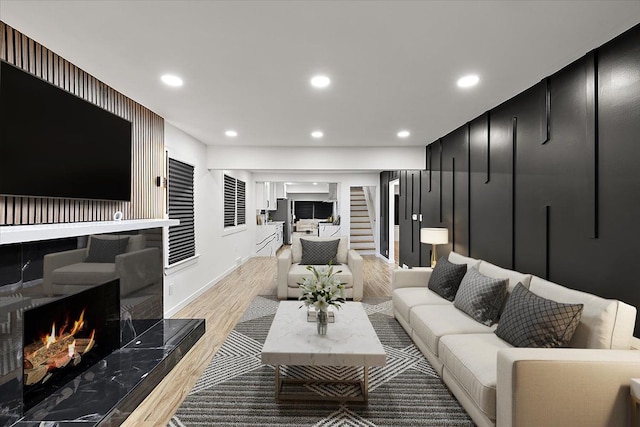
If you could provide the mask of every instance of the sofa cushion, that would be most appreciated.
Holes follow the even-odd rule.
[[[302,253],[301,239],[316,241],[336,240],[336,237],[325,237],[305,236],[295,235],[295,233],[292,237],[291,254],[292,252],[292,263],[298,263],[301,261]],[[339,239],[338,249],[336,257],[338,263],[343,264],[347,264],[348,260],[348,245],[347,236],[340,236]]]
[[[338,246],[340,240],[338,239],[323,241],[314,241],[306,239],[301,239],[302,253],[300,264],[313,265],[318,265],[337,264],[336,258]]]
[[[499,350],[513,347],[493,334],[467,334],[465,335],[449,335],[442,337],[439,343],[439,358],[444,364],[446,370],[466,392],[480,410],[491,420],[496,420],[497,355]]]
[[[466,334],[483,333],[492,334],[494,328],[479,323],[456,308],[452,304],[446,305],[424,305],[416,306],[411,309],[409,322],[414,331],[428,347],[434,355],[438,356],[438,343],[441,337],[452,334]]]
[[[580,322],[569,344],[570,347],[579,348],[606,349],[629,349],[633,334],[633,329],[635,325],[636,308],[616,300],[606,299],[594,295],[564,287],[537,277],[533,276],[529,290],[542,297],[565,303],[580,303],[584,305]]]
[[[506,279],[497,279],[486,276],[482,274],[475,268],[471,268],[464,276],[454,300],[454,306],[466,313],[477,321],[489,326],[496,322],[497,318],[506,296]]]
[[[509,297],[497,328],[495,332],[497,336],[517,347],[531,347],[554,348],[567,346],[579,323],[584,304],[564,304],[540,297],[518,284]]]
[[[52,283],[59,285],[95,285],[117,278],[116,274],[115,263],[95,263],[83,262],[65,266],[55,269],[52,273]]]
[[[524,274],[513,270],[505,269],[485,261],[482,261],[478,269],[479,272],[486,276],[498,279],[507,279],[507,288],[508,292],[512,291],[519,282],[526,288],[528,288],[531,280],[531,274]]]
[[[91,263],[115,263],[115,258],[116,256],[126,252],[126,250],[129,238],[125,237],[118,239],[104,239],[93,236],[91,236],[91,243],[88,248],[87,256],[84,262]]]
[[[299,264],[292,264],[287,277],[287,286],[293,288],[298,288],[300,283],[307,277],[313,274],[313,273],[306,269],[307,265]],[[353,275],[348,265],[345,264],[334,267],[335,275],[341,282],[345,283],[345,289],[353,287]]]
[[[455,264],[448,261],[446,257],[442,256],[438,261],[430,277],[428,284],[428,288],[449,301],[453,301],[461,281],[467,270],[467,264]]]
[[[434,292],[424,287],[409,287],[395,289],[392,294],[393,306],[406,321],[410,323],[410,310],[414,307],[420,305],[451,305],[451,302],[443,298]]]
[[[478,268],[481,263],[481,260],[476,259],[464,256],[457,253],[453,251],[449,252],[448,260],[455,264],[467,264],[467,269],[474,267]]]

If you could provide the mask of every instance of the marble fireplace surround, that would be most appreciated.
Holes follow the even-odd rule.
[[[27,411],[23,411],[22,396],[22,329],[25,309],[62,297],[40,294],[38,285],[7,291],[6,286],[0,288],[0,426],[40,426],[43,421],[60,426],[109,426],[121,424],[147,395],[178,362],[204,333],[205,328],[204,319],[163,319],[163,287],[161,279],[140,293],[121,298],[121,316],[130,317],[121,323],[121,346],[110,354],[56,390],[46,399]],[[123,233],[128,234],[146,234],[148,245],[162,248],[162,235],[168,226],[178,224],[176,220],[151,220],[110,221],[14,226],[0,226],[0,250],[18,246],[22,254],[29,245],[46,248],[49,243],[77,239],[79,248],[84,237],[94,234]],[[3,262],[0,258],[0,269]]]

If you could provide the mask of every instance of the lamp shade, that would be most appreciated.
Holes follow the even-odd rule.
[[[448,244],[448,228],[422,228],[420,231],[420,239],[421,243],[434,244]]]

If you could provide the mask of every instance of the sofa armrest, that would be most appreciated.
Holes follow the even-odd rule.
[[[510,348],[498,351],[497,370],[497,425],[504,427],[583,425],[604,426],[620,426],[629,425],[629,386],[631,377],[640,377],[640,351],[624,350]]]
[[[47,254],[43,257],[43,290],[48,295],[53,295],[52,278],[53,271],[61,267],[83,262],[87,255],[87,248],[82,248],[80,249],[71,250]]]
[[[120,291],[121,297],[126,296],[138,290],[158,281],[162,279],[162,262],[159,248],[153,247],[121,254],[115,257],[115,269],[120,281]]]
[[[417,267],[410,269],[404,269],[396,268],[392,273],[392,277],[391,284],[393,289],[409,287],[425,287],[427,286],[433,270],[429,267]]]
[[[363,259],[361,255],[355,250],[352,249],[348,251],[347,259],[347,263],[352,274],[353,283],[352,288],[354,301],[361,301],[363,297]]]
[[[276,275],[277,294],[278,298],[282,300],[287,299],[288,293],[288,276],[292,263],[292,254],[291,249],[288,248],[283,250],[277,258],[277,277]]]

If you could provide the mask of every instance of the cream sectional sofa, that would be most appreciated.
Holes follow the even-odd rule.
[[[452,303],[427,288],[432,269],[428,268],[396,269],[392,277],[394,315],[478,426],[520,427],[553,426],[629,426],[629,378],[640,376],[640,351],[630,350],[636,314],[636,308],[619,301],[606,299],[555,284],[535,276],[501,268],[485,261],[470,258],[451,252],[448,258],[450,262],[475,267],[484,275],[507,280],[509,292],[519,282],[541,297],[564,303],[580,303],[584,305],[580,323],[567,348],[546,349],[534,348],[516,348],[494,334],[497,325],[485,326],[454,307]]]

